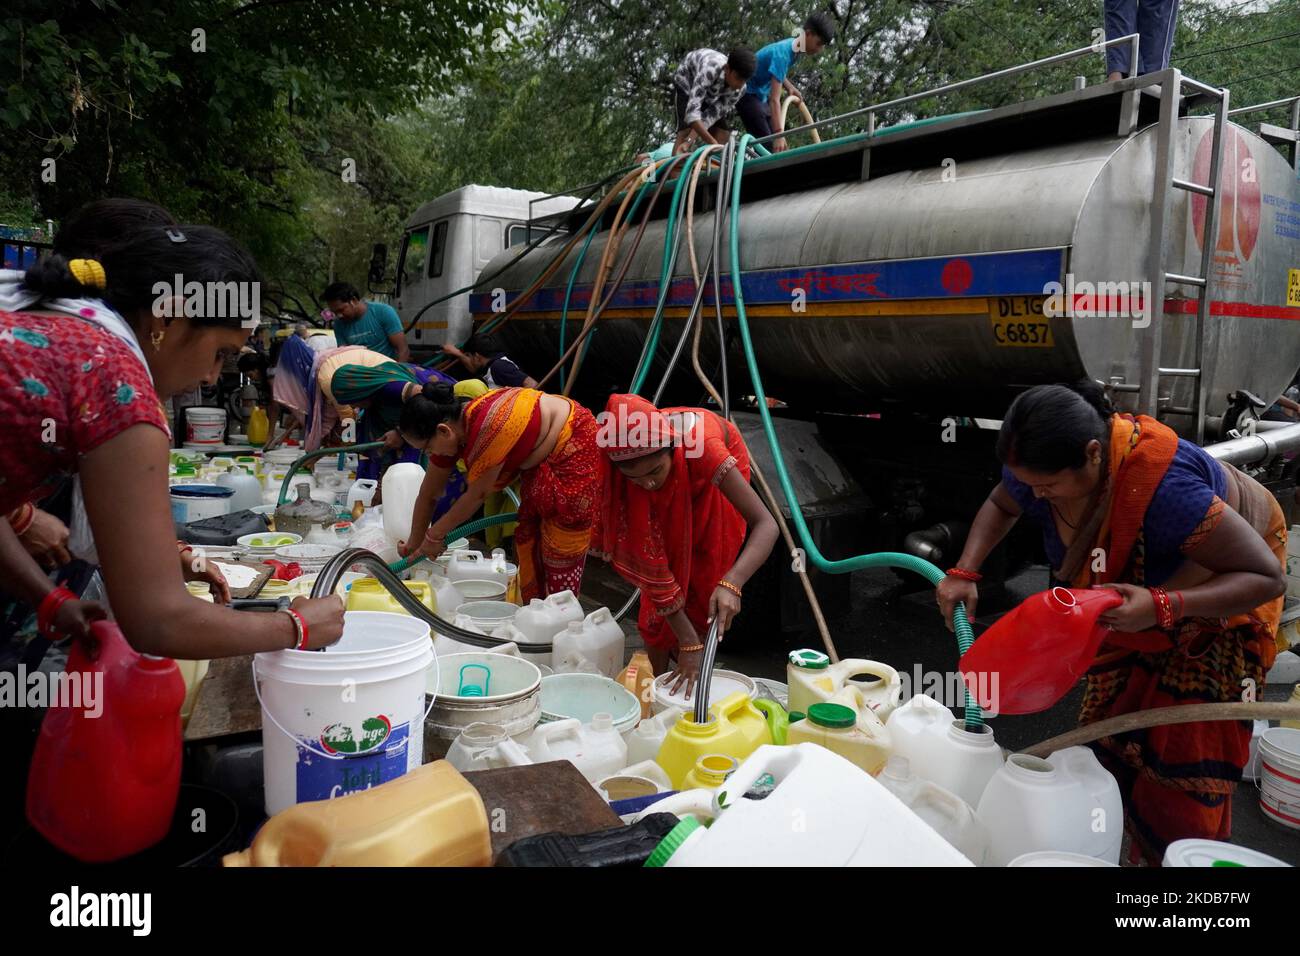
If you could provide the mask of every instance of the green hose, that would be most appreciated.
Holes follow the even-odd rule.
[[[453,540],[460,537],[467,537],[492,526],[508,524],[518,519],[517,511],[490,516],[472,521],[458,527],[448,532],[447,537]],[[404,571],[425,559],[425,555],[413,555],[388,565],[390,569],[395,573],[400,573]]]
[[[880,552],[831,561],[822,555],[813,540],[785,465],[768,406],[748,325],[741,283],[739,251],[739,210],[740,188],[745,162],[745,148],[753,136],[746,134],[741,137],[736,153],[731,195],[731,227],[729,231],[729,251],[736,312],[746,359],[753,382],[756,401],[781,487],[791,510],[792,519],[809,562],[819,570],[828,573],[845,573],[869,568],[890,567],[914,571],[936,587],[945,577],[943,571],[933,564],[913,555],[894,552]],[[954,621],[959,651],[963,656],[975,640],[963,605],[959,603],[955,608]],[[982,712],[967,687],[965,702],[965,723],[970,730],[983,724]]]
[[[288,491],[292,479],[296,471],[315,459],[331,454],[339,454],[341,464],[345,455],[351,453],[371,450],[384,447],[384,441],[378,441],[356,445],[322,449],[304,454],[291,464],[282,483],[279,495],[278,505],[283,505],[287,500]]]

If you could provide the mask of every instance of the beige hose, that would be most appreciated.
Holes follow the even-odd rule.
[[[1179,705],[1136,711],[1088,724],[1034,745],[1019,752],[1032,756],[1045,757],[1061,749],[1091,742],[1107,736],[1152,727],[1205,721],[1266,719],[1271,720],[1300,719],[1300,703],[1282,702],[1229,702]]]
[[[791,103],[797,103],[803,118],[806,124],[811,124],[815,121],[806,105],[800,97],[789,95],[782,103],[780,115],[780,125],[784,131],[787,127],[786,120]],[[812,128],[809,132],[814,143],[820,143],[821,139],[818,130]]]

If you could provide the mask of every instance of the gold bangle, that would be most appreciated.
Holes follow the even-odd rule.
[[[678,648],[679,653],[691,653],[703,650],[704,646],[701,642],[697,644],[684,647],[680,646]]]
[[[733,592],[736,596],[740,597],[743,596],[741,589],[727,580],[723,579],[718,582],[718,586],[722,587]]]

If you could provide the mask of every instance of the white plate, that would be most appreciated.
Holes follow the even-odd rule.
[[[285,547],[291,544],[301,544],[302,536],[292,533],[267,531],[240,536],[237,540],[239,545],[253,552],[261,554],[272,554],[279,548]],[[275,542],[261,545],[252,543],[256,540]],[[291,539],[286,543],[283,539]]]

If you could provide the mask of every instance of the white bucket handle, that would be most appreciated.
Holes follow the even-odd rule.
[[[290,732],[281,724],[262,698],[257,670],[256,654],[251,662],[255,694],[262,711],[283,734],[296,744],[316,755],[332,760],[344,760],[374,755],[370,752],[353,754],[332,754],[315,748],[312,744],[304,742]],[[421,722],[427,719],[437,699],[437,694],[441,687],[441,674],[439,669],[437,680],[437,687],[423,716]],[[435,652],[431,664],[436,665],[438,660]],[[429,665],[423,671],[427,672]]]

